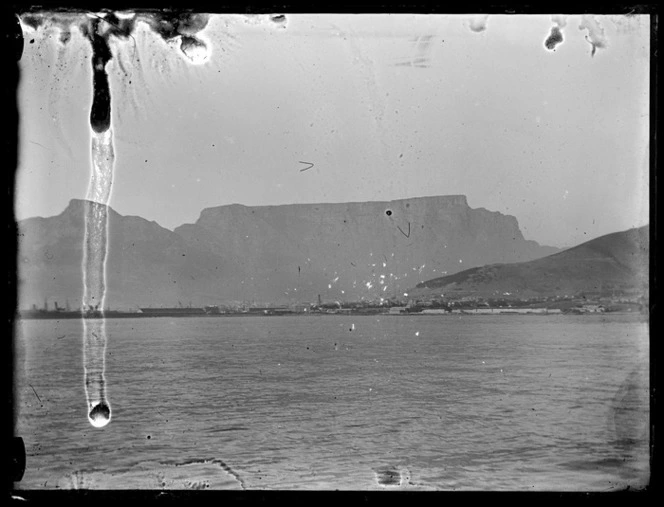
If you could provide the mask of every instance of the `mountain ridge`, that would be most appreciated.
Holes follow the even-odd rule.
[[[195,223],[183,224],[171,230],[139,216],[121,215],[109,207],[109,249],[107,263],[107,303],[113,307],[189,304],[222,304],[229,301],[315,302],[319,295],[326,300],[355,300],[393,297],[419,282],[443,272],[456,272],[466,266],[479,266],[492,262],[531,260],[559,250],[523,238],[516,217],[480,208],[470,208],[464,195],[421,197],[388,201],[250,206],[235,204],[204,208]],[[61,214],[51,217],[32,217],[19,222],[19,303],[23,308],[47,299],[80,301],[82,289],[82,248],[86,200],[72,199]]]

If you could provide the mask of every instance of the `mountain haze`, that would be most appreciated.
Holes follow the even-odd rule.
[[[139,217],[123,216],[109,209],[109,249],[107,267],[107,304],[112,307],[161,306],[220,304],[232,301],[250,301],[280,303],[315,302],[319,294],[323,300],[356,300],[363,298],[392,297],[426,279],[485,264],[527,261],[553,253],[556,249],[525,240],[514,217],[468,206],[465,196],[438,196],[379,202],[329,204],[303,204],[251,207],[236,204],[204,209],[195,224],[185,224],[172,231]],[[82,254],[85,200],[73,200],[58,217],[25,219],[19,223],[19,306],[41,305],[45,299],[78,306],[82,295]]]

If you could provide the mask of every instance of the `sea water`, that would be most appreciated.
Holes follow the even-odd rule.
[[[18,489],[84,488],[123,489],[376,489],[596,491],[645,486],[649,481],[649,329],[642,315],[374,315],[110,319],[106,322],[108,337],[106,375],[114,412],[111,424],[99,430],[88,424],[82,360],[82,323],[77,320],[17,320],[15,342],[16,434],[25,440],[28,466]]]

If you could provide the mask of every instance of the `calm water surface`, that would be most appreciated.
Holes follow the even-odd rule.
[[[532,316],[331,316],[297,317],[169,318],[108,320],[106,380],[113,413],[110,425],[96,430],[87,421],[80,320],[16,322],[17,435],[23,436],[27,450],[27,470],[17,488],[285,489],[599,490],[643,486],[649,482],[649,340],[647,323],[638,315]]]

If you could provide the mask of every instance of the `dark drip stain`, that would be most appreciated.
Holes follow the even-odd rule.
[[[379,484],[383,486],[399,486],[402,480],[401,471],[391,468],[384,468],[382,469],[375,470],[376,475],[376,479]]]
[[[101,133],[106,131],[110,128],[111,118],[111,98],[106,65],[112,58],[112,54],[108,42],[108,32],[101,34],[100,26],[101,20],[98,18],[91,22],[90,26],[83,28],[83,34],[87,37],[91,44],[93,52],[92,62],[93,72],[93,101],[90,113],[90,124],[93,130],[97,133]]]
[[[559,27],[556,26],[552,27],[551,32],[549,36],[544,43],[545,47],[549,50],[554,50],[557,45],[563,42],[563,36],[561,31]]]
[[[66,45],[69,41],[71,38],[71,32],[67,31],[62,31],[60,35],[60,43],[64,45]]]
[[[135,27],[136,17],[121,19],[111,12],[107,14],[103,20],[109,24],[111,28],[107,28],[106,34],[125,39],[131,35]]]
[[[168,11],[166,10],[161,12],[153,13],[146,19],[151,29],[158,34],[166,41],[179,36],[192,35],[202,30],[207,26],[209,19],[209,15],[189,12]]]

